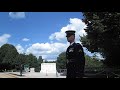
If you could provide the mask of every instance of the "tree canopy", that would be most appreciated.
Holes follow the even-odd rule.
[[[9,44],[3,44],[5,45],[1,46],[0,51],[0,64],[4,66],[3,69],[5,66],[7,70],[7,68],[11,69],[14,65],[14,60],[16,59],[14,59],[18,54],[17,50],[16,49],[13,45]]]
[[[57,68],[57,70],[62,69],[66,69],[66,52],[62,52],[62,54],[61,52],[57,58],[56,62]]]
[[[25,66],[23,65],[27,66],[26,65],[30,67],[28,68],[35,68],[36,71],[39,71],[40,69],[40,65],[43,61],[42,56],[39,56],[38,60],[37,57],[32,54],[27,55],[23,54],[19,54],[17,51],[17,50],[13,45],[9,44],[5,44],[1,46],[0,49],[0,70],[4,70],[5,69],[9,70],[14,69],[20,69],[21,64],[22,65]]]
[[[91,57],[85,54],[85,68],[89,68],[102,67],[103,65],[103,64],[100,60],[95,57]],[[57,70],[62,69],[66,69],[66,54],[67,53],[63,52],[62,53],[61,52],[57,58],[56,62],[57,66]]]
[[[119,56],[120,50],[120,13],[116,12],[83,12],[84,19],[83,20],[83,21],[87,26],[85,30],[87,34],[86,36],[81,37],[81,41],[84,47],[86,47],[89,51],[93,53],[94,52],[98,52],[105,58],[104,63],[109,66],[119,66],[120,64]]]

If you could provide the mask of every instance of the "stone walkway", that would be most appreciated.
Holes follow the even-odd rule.
[[[21,77],[20,75],[20,72],[8,72],[9,74],[14,75],[18,78],[66,78],[66,76],[60,76],[60,74],[57,75],[53,74],[45,74],[38,72],[31,72],[23,73]]]
[[[0,72],[0,78],[19,78],[19,76],[17,75],[11,74],[7,72]]]

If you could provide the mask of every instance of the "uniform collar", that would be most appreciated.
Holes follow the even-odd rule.
[[[70,46],[74,44],[76,42],[72,42],[70,45]]]

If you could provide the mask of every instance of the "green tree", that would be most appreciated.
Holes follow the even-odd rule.
[[[102,61],[99,60],[95,55],[92,57],[89,56],[85,54],[85,68],[99,68],[103,67],[103,65]],[[66,69],[66,54],[67,53],[63,52],[62,53],[61,52],[57,58],[56,62],[57,66],[57,70],[59,71],[59,69]]]
[[[9,44],[3,44],[5,45],[1,46],[0,51],[0,63],[4,65],[4,68],[9,69],[15,68],[14,67],[15,58],[18,54],[18,53],[16,49],[13,45]]]
[[[109,66],[118,66],[120,65],[119,54],[117,53],[120,53],[120,13],[116,12],[83,12],[84,19],[83,20],[87,26],[87,28],[85,30],[87,34],[86,36],[81,37],[81,41],[84,47],[86,47],[90,52],[95,53],[93,52],[98,52],[105,58],[104,63]],[[117,58],[117,59],[114,58],[118,57]]]
[[[86,59],[85,63],[86,61],[85,66],[87,68],[98,68],[96,67],[100,68],[98,67],[103,67],[103,65],[102,61],[101,61],[95,57],[96,56],[91,57],[87,55],[85,55],[85,61]]]
[[[66,52],[62,52],[62,54],[61,52],[57,58],[56,62],[57,68],[57,70],[62,69],[66,69]]]
[[[38,64],[41,65],[42,62],[43,64],[43,61],[42,56],[39,56],[38,60]]]
[[[36,71],[40,71],[41,69],[41,63],[43,63],[42,55],[41,57],[40,55],[37,61],[38,65],[36,68]]]
[[[38,69],[39,67],[39,63],[38,65],[37,57],[32,54],[28,54],[30,55],[26,55],[26,64],[29,65],[29,68],[35,68],[35,72],[37,67]],[[38,71],[38,70],[37,69],[37,71]]]
[[[34,68],[36,66],[37,60],[36,56],[32,55],[34,54],[30,54],[28,55],[27,56],[27,63],[28,63],[30,68]]]
[[[24,54],[18,54],[15,59],[15,62],[16,68],[17,66],[20,71],[20,75],[22,76],[22,72],[24,68],[26,57]]]
[[[26,56],[23,54],[18,54],[15,59],[15,64],[21,66],[21,65],[25,65],[26,61]]]

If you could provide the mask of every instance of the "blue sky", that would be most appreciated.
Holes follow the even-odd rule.
[[[0,46],[1,46],[6,43],[9,43],[15,46],[19,53],[24,53],[28,54],[31,53],[38,57],[38,56],[42,56],[44,58],[42,59],[51,60],[56,60],[57,56],[62,52],[65,51],[69,44],[66,39],[65,35],[65,31],[69,29],[73,29],[76,30],[76,42],[78,42],[80,43],[79,39],[79,35],[82,36],[83,34],[86,35],[84,28],[87,26],[80,20],[84,17],[83,16],[81,12],[0,12]],[[87,55],[92,55],[91,53],[86,50],[85,49],[85,53],[89,54]]]

